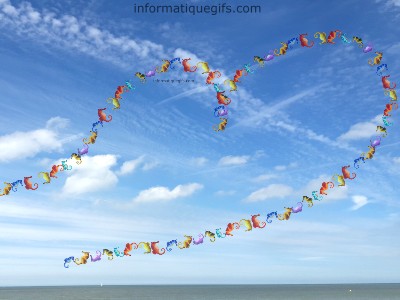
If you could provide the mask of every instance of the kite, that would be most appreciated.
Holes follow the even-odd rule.
[[[284,207],[284,211],[280,214],[276,211],[268,213],[264,222],[259,220],[260,214],[251,215],[251,219],[241,219],[240,221],[228,223],[225,232],[221,232],[221,228],[216,229],[215,233],[210,230],[206,230],[194,239],[192,235],[184,235],[184,240],[173,239],[166,243],[165,249],[157,246],[160,241],[153,242],[127,243],[123,256],[119,253],[118,247],[114,247],[114,252],[104,249],[102,253],[110,258],[114,253],[116,257],[129,256],[132,250],[136,250],[142,246],[146,254],[151,253],[161,255],[172,252],[172,245],[180,249],[188,249],[191,244],[196,245],[205,244],[204,238],[208,237],[210,242],[214,243],[218,239],[233,236],[232,232],[244,227],[246,231],[250,231],[254,228],[262,229],[272,222],[271,217],[280,220],[289,220],[292,213],[297,214],[303,211],[303,202],[307,203],[309,208],[313,207],[313,201],[319,201],[323,199],[322,195],[328,196],[327,191],[335,187],[334,181],[339,188],[345,186],[346,180],[352,180],[356,179],[356,174],[349,171],[350,165],[346,165],[341,168],[342,175],[336,174],[332,176],[332,181],[322,182],[319,191],[312,191],[312,198],[308,196],[303,196],[302,201],[293,207]],[[220,118],[221,122],[212,128],[216,131],[224,131],[228,123],[228,118],[221,118],[229,113],[226,107],[232,100],[219,88],[220,84],[229,85],[231,88],[230,93],[238,90],[236,83],[241,83],[240,79],[243,75],[254,74],[252,67],[262,68],[269,61],[276,57],[284,55],[300,43],[301,47],[313,48],[315,41],[308,42],[307,33],[289,39],[287,43],[281,42],[282,46],[278,49],[272,50],[263,58],[259,56],[254,56],[255,66],[246,63],[243,68],[236,71],[232,79],[226,79],[221,83],[214,83],[214,79],[221,77],[221,73],[217,71],[211,72],[207,62],[198,62],[194,67],[189,65],[190,58],[182,59],[183,72],[194,72],[198,69],[203,69],[202,73],[207,75],[206,84],[212,84],[217,94],[218,105],[214,110],[214,116]],[[385,105],[382,120],[384,126],[378,125],[375,131],[381,134],[370,140],[369,150],[354,160],[354,167],[358,169],[361,161],[364,163],[375,155],[376,149],[381,143],[383,138],[387,136],[388,132],[387,128],[393,124],[386,119],[391,116],[390,112],[398,108],[397,102],[396,84],[389,81],[390,74],[384,75],[383,73],[388,71],[387,63],[381,64],[383,52],[375,51],[376,56],[367,61],[370,66],[377,66],[376,72],[381,78],[385,96],[389,97],[391,102]],[[341,30],[332,30],[328,36],[323,32],[314,33],[314,37],[320,39],[320,44],[335,44],[334,39],[339,37],[345,45],[356,43],[362,49],[363,53],[369,53],[373,49],[370,43],[365,47],[361,38],[354,36],[352,42]],[[78,265],[86,262],[89,252],[81,251],[85,254],[80,260],[69,257],[64,260],[64,268],[70,268],[66,264],[72,261]],[[174,61],[181,62],[181,58],[175,58],[171,60],[163,60],[164,63],[159,73],[167,72]],[[145,77],[137,75],[143,73],[137,72],[136,76],[144,83]],[[107,121],[104,114],[100,121]],[[100,260],[97,249],[97,255],[95,261]],[[6,182],[5,191],[10,189]]]
[[[297,214],[303,211],[303,201],[310,209],[314,205],[313,201],[319,201],[323,199],[322,195],[328,196],[328,191],[336,186],[332,181],[323,181],[319,190],[311,191],[312,198],[306,195],[293,207],[285,207],[279,215],[277,211],[266,214],[265,221],[259,221],[260,213],[252,215],[249,219],[244,219],[228,223],[224,233],[221,227],[213,231],[207,230],[197,235],[197,239],[193,239],[192,235],[184,235],[183,240],[173,239],[166,243],[165,249],[158,247],[159,241],[147,242],[127,242],[124,251],[120,251],[118,247],[113,247],[114,251],[106,249],[96,251],[96,255],[92,256],[89,251],[82,251],[83,255],[79,258],[72,256],[64,259],[64,267],[69,269],[72,262],[78,265],[87,264],[90,256],[92,262],[100,261],[102,256],[107,256],[109,261],[117,257],[131,256],[132,251],[142,248],[145,254],[153,253],[161,256],[172,251],[172,246],[181,249],[188,249],[192,245],[206,244],[205,236],[213,243],[219,239],[233,236],[232,231],[244,228],[247,233],[255,228],[261,229],[268,228],[267,224],[272,223],[271,217],[285,222],[290,219],[292,213]],[[218,71],[210,71],[208,62],[199,62],[191,66],[189,62],[192,58],[183,58],[163,59],[160,67],[153,68],[147,72],[138,72],[134,73],[142,84],[146,84],[146,77],[159,76],[180,65],[184,68],[182,72],[193,73],[199,70],[203,70],[202,74],[206,75],[206,85],[214,87],[219,106],[214,109],[214,116],[220,118],[220,123],[212,127],[216,132],[225,131],[228,123],[226,106],[230,104],[231,100],[219,87],[223,85],[230,85],[230,92],[236,92],[243,76],[253,74],[256,68],[264,68],[267,63],[275,58],[290,53],[293,48],[300,43],[301,48],[312,48],[316,42],[307,40],[308,33],[304,33],[289,39],[287,43],[281,42],[282,46],[278,49],[270,50],[268,55],[263,56],[253,55],[254,65],[244,64],[243,68],[238,68],[234,74],[232,79],[228,78],[220,82],[214,82],[223,75]],[[388,133],[388,128],[394,124],[388,121],[392,111],[398,109],[396,87],[396,82],[389,82],[390,74],[383,74],[389,71],[388,64],[382,63],[383,53],[376,50],[375,56],[367,60],[368,65],[376,68],[375,74],[380,76],[385,96],[389,97],[390,103],[385,104],[382,120],[384,126],[378,125],[376,131],[382,133],[369,142],[368,151],[361,153],[360,157],[354,159],[354,168],[359,169],[361,160],[364,164],[375,156],[377,148]],[[331,30],[328,36],[322,31],[316,32],[313,37],[320,40],[320,45],[335,44],[334,40],[340,38],[344,45],[357,44],[365,55],[373,50],[373,45],[369,42],[365,48],[362,38],[355,36],[350,40],[342,30]],[[83,139],[84,147],[71,155],[71,159],[75,159],[77,165],[83,162],[81,157],[88,153],[88,144],[94,145],[98,135],[98,126],[112,121],[113,116],[105,113],[106,107],[97,109],[98,121],[92,122],[91,135]],[[18,185],[25,186],[25,190],[37,190],[40,184],[31,182],[33,176],[25,176],[24,178],[5,183],[0,196],[5,196],[18,191]],[[113,96],[109,96],[105,102],[113,105],[112,110],[121,110],[122,95],[137,88],[127,79],[124,84],[117,86]],[[51,178],[57,178],[56,173],[71,170],[72,166],[65,161],[53,165],[50,172],[41,172],[37,175],[44,180],[43,184],[51,184]],[[331,179],[336,182],[338,188],[345,186],[345,180],[352,180],[356,179],[356,174],[349,171],[350,165],[346,164],[341,169],[342,175],[334,174]]]

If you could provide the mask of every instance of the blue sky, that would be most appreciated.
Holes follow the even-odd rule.
[[[256,55],[263,56],[292,37],[305,32],[311,41],[315,32],[339,29],[351,36],[359,36],[384,53],[382,61],[388,64],[392,82],[398,83],[400,1],[338,1],[333,5],[326,1],[285,1],[262,3],[262,14],[209,15],[133,14],[133,1],[37,1],[27,2],[0,0],[0,174],[3,181],[10,182],[31,175],[41,186],[35,191],[20,190],[0,199],[0,285],[150,284],[399,282],[400,253],[399,228],[400,132],[396,111],[388,135],[377,149],[375,157],[357,170],[357,178],[344,187],[332,189],[324,200],[285,221],[275,221],[266,228],[234,232],[234,236],[182,250],[176,249],[164,256],[142,255],[140,249],[131,256],[64,268],[63,259],[70,256],[80,257],[82,251],[123,248],[127,242],[158,241],[164,248],[167,241],[223,227],[227,224],[260,213],[263,220],[269,211],[283,212],[283,207],[294,206],[304,195],[308,195],[366,150],[388,100],[384,95],[380,78],[367,63],[374,53],[365,54],[354,45],[315,45],[312,49],[296,48],[244,78],[236,93],[227,93],[232,99],[227,131],[216,133],[211,128],[218,120],[212,115],[216,102],[214,89],[206,86],[204,75],[183,73],[180,69],[170,70],[163,78],[194,78],[194,83],[139,83],[133,73],[148,71],[165,59],[190,57],[193,62],[205,61],[226,78]],[[48,185],[43,186],[37,172],[50,171],[51,166],[82,147],[82,139],[88,135],[100,107],[112,107],[105,102],[126,79],[132,79],[138,89],[123,95],[120,111],[112,111],[113,120],[99,129],[99,136],[80,166],[73,163],[73,170],[62,173]],[[201,0],[189,4],[208,4]],[[231,6],[245,3],[232,1]]]

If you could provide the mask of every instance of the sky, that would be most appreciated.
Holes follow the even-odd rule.
[[[393,111],[392,125],[372,159],[355,170],[352,161],[368,148],[389,98],[383,94],[381,79],[367,62],[375,56],[374,51],[366,54],[354,44],[320,45],[320,40],[313,37],[316,32],[338,30],[372,43],[374,49],[383,52],[382,62],[387,63],[391,82],[399,84],[400,4],[399,0],[359,1],[299,1],[251,2],[262,7],[261,13],[208,15],[134,13],[134,4],[145,5],[145,1],[24,1],[0,0],[0,173],[2,182],[11,182],[29,176],[40,185],[34,192],[21,187],[0,198],[0,286],[131,284],[239,284],[400,282],[400,254],[399,229],[400,131],[398,112]],[[259,214],[262,222],[270,211],[284,212],[284,207],[293,207],[305,196],[318,189],[345,165],[358,175],[354,181],[346,180],[346,186],[332,188],[323,200],[284,221],[275,220],[262,229],[233,231],[233,237],[219,238],[212,244],[206,237],[203,244],[185,249],[174,248],[164,255],[142,255],[143,249],[133,250],[131,257],[117,257],[64,268],[64,259],[71,256],[80,257],[84,251],[123,249],[128,242],[158,242],[161,249],[171,239],[183,240],[185,235],[196,237],[206,230],[224,229],[227,224]],[[237,92],[225,92],[231,99],[228,127],[221,133],[211,129],[219,120],[212,114],[217,104],[214,91],[200,72],[184,73],[180,64],[165,74],[149,77],[144,85],[133,75],[137,72],[145,73],[161,65],[163,59],[191,58],[190,63],[208,62],[210,68],[221,72],[220,83],[252,60],[255,55],[262,57],[288,40],[303,33],[316,44],[311,49],[297,46],[241,79]],[[98,129],[98,137],[78,166],[69,156],[83,146],[82,139],[89,137],[92,123],[97,121],[97,109],[106,107],[113,120]],[[125,80],[131,80],[137,89],[124,94],[119,111],[105,102]],[[38,174],[67,159],[73,170],[61,172],[46,185]],[[167,1],[174,4],[207,5],[206,1]],[[194,82],[154,82],[154,79],[190,79]],[[243,5],[248,1],[226,1],[230,6]]]

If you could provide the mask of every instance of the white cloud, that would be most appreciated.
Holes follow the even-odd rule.
[[[278,171],[284,171],[290,168],[294,168],[298,166],[298,164],[293,162],[293,163],[288,164],[290,165],[281,165],[275,166],[275,168],[274,169]]]
[[[275,170],[280,171],[286,170],[287,166],[281,165],[277,165],[279,166],[275,166]]]
[[[400,7],[400,0],[389,0],[386,2],[386,6],[393,6],[397,8]]]
[[[250,157],[251,156],[234,156],[228,155],[230,156],[225,156],[220,159],[218,163],[218,165],[222,166],[241,165],[245,164],[249,161]]]
[[[248,155],[236,156],[229,155],[221,158],[218,163],[219,166],[227,166],[242,165],[246,164],[251,160],[256,160],[261,157],[265,156],[265,151],[261,150],[257,150],[252,156]]]
[[[141,191],[138,196],[133,199],[134,202],[150,202],[167,201],[179,198],[187,197],[191,195],[198,190],[202,189],[203,185],[196,183],[191,183],[189,184],[176,186],[173,190],[170,190],[166,187],[158,186],[150,188],[146,190]]]
[[[342,141],[357,140],[369,138],[375,134],[376,135],[377,135],[376,128],[376,126],[380,124],[382,121],[382,115],[377,115],[373,120],[366,122],[360,122],[353,125],[350,128],[347,132],[343,134],[338,137],[338,141]]]
[[[265,156],[266,155],[264,150],[257,150],[253,156],[253,159],[257,159]]]
[[[215,195],[220,196],[231,196],[235,194],[237,192],[234,190],[230,190],[226,191],[224,190],[220,190],[216,192]]]
[[[154,161],[152,162],[145,162],[145,155],[142,155],[136,159],[124,162],[121,167],[116,173],[119,176],[121,176],[133,173],[136,170],[142,165],[141,169],[144,171],[147,171],[152,169],[159,165],[159,163]]]
[[[297,260],[306,261],[320,261],[325,260],[325,257],[317,256],[311,256],[307,257],[302,257]]]
[[[46,128],[56,130],[66,128],[69,124],[69,120],[64,118],[58,117],[59,116],[49,119],[46,123]]]
[[[395,163],[399,163],[400,165],[400,157],[394,157],[393,160]]]
[[[355,195],[351,197],[354,204],[351,208],[351,210],[357,210],[362,207],[366,205],[368,202],[368,201],[367,197],[360,195]]]
[[[147,171],[152,169],[159,165],[159,163],[157,162],[148,162],[144,164],[142,168],[143,171]]]
[[[272,184],[264,188],[262,188],[250,194],[245,200],[247,202],[252,202],[263,201],[267,199],[274,198],[281,198],[286,197],[292,194],[293,190],[290,186],[282,184]]]
[[[108,154],[109,155],[83,156],[81,165],[72,164],[73,168],[72,170],[67,172],[69,175],[63,187],[63,195],[76,195],[101,191],[114,188],[118,181],[117,175],[110,169],[117,164],[117,156]],[[71,165],[71,160],[68,161]]]
[[[60,138],[59,129],[66,127],[68,123],[68,119],[57,117],[55,117],[48,120],[44,128],[31,131],[21,132],[18,131],[4,136],[0,136],[0,162],[9,162],[14,160],[33,157],[42,151],[48,153],[62,150],[62,145],[70,139],[64,140]]]
[[[252,179],[252,181],[257,182],[266,181],[271,179],[278,178],[279,176],[275,174],[271,174],[267,173],[268,174],[263,174],[256,177]]]
[[[126,175],[131,173],[135,171],[138,167],[144,160],[144,155],[143,155],[138,158],[133,160],[127,161],[124,162],[121,167],[116,173],[119,176]]]
[[[198,158],[193,158],[192,161],[193,164],[200,167],[205,165],[208,161],[208,159],[204,157],[196,157]]]
[[[17,17],[18,15],[18,13],[14,6],[10,5],[10,2],[8,1],[1,1],[0,4],[4,5],[3,6],[3,9],[2,9],[4,13],[12,17]]]

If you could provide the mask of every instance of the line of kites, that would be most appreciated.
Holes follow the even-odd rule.
[[[213,84],[217,94],[218,104],[230,105],[231,99],[224,95],[225,91],[221,91],[218,84],[213,83],[213,79],[221,77],[220,71],[211,71],[207,62],[200,62],[195,66],[190,66],[190,58],[185,59],[177,58],[170,60],[163,60],[161,67],[157,67],[145,73],[136,72],[134,76],[138,77],[141,83],[145,83],[147,78],[160,73],[165,73],[170,69],[174,69],[174,63],[182,64],[184,72],[195,72],[200,66],[203,70],[202,74],[208,73],[206,84]],[[82,163],[82,156],[88,154],[89,150],[89,144],[95,144],[98,136],[98,126],[104,127],[103,124],[112,121],[112,114],[106,114],[107,107],[97,109],[98,120],[92,124],[92,128],[88,137],[83,139],[83,144],[82,148],[78,148],[76,152],[72,153],[70,157],[75,160],[78,165]],[[40,184],[31,182],[33,176],[27,176],[22,179],[11,182],[4,182],[3,190],[0,196],[10,195],[11,191],[16,192],[20,186],[28,190],[37,190]],[[114,111],[121,108],[122,94],[136,89],[131,80],[126,80],[124,85],[117,86],[113,97],[106,98],[106,103],[111,104]],[[50,172],[39,172],[37,176],[44,180],[43,184],[49,184],[53,178],[58,178],[57,174],[60,172],[71,170],[72,166],[68,164],[68,160],[63,160],[59,163],[52,166]],[[242,74],[244,70],[237,70],[233,80],[225,80],[231,87],[231,91],[237,91],[236,82],[239,82],[238,77],[238,73]],[[214,109],[214,115],[217,117],[225,116],[229,113],[226,107],[220,105]],[[227,123],[227,118],[224,118],[225,121],[218,125],[218,129],[214,126],[214,130],[219,131],[224,130]],[[250,69],[251,65],[247,64],[245,66],[247,71],[253,73]]]
[[[157,67],[145,73],[136,72],[135,74],[142,83],[146,82],[146,78],[154,76],[161,73],[166,73],[170,69],[175,69],[175,64],[182,64],[184,72],[194,72],[200,68],[203,70],[202,74],[207,74],[206,83],[214,86],[219,106],[214,109],[214,117],[220,117],[221,121],[218,126],[214,126],[214,130],[219,131],[223,131],[226,127],[228,120],[226,116],[228,112],[227,106],[231,103],[231,99],[224,94],[225,92],[220,89],[220,84],[214,83],[214,79],[219,78],[222,74],[217,70],[211,72],[207,62],[199,62],[194,66],[190,66],[190,58],[183,59],[179,58],[175,58],[171,60],[163,60],[161,67]],[[392,125],[386,119],[390,116],[389,112],[398,108],[397,103],[397,95],[394,89],[395,85],[391,88],[389,80],[390,75],[382,76],[384,72],[388,70],[387,64],[381,64],[382,52],[376,52],[376,57],[367,62],[373,66],[378,64],[376,74],[382,77],[382,83],[385,90],[385,94],[391,97],[391,103],[386,104],[384,112],[383,121],[385,126]],[[312,48],[315,41],[308,42],[307,34],[300,34],[299,37],[293,37],[286,42],[281,42],[282,45],[280,49],[270,50],[268,54],[263,57],[258,56],[254,56],[254,61],[260,68],[264,67],[264,63],[274,59],[275,56],[281,56],[286,54],[289,49],[291,49],[300,43],[301,47]],[[89,137],[83,139],[83,147],[76,152],[72,153],[70,157],[75,160],[76,164],[81,164],[83,156],[89,153],[89,144],[95,144],[98,134],[98,125],[102,126],[112,120],[112,115],[107,115],[105,112],[107,108],[98,108],[98,120],[92,124],[92,129]],[[11,191],[16,192],[19,186],[24,187],[28,190],[37,190],[40,184],[31,182],[32,176],[27,176],[22,179],[11,182],[4,182],[4,187],[0,196],[9,195]],[[106,102],[113,105],[112,110],[120,109],[120,103],[123,93],[136,89],[131,80],[127,80],[124,85],[117,86],[113,97],[106,98]],[[58,178],[56,173],[64,171],[71,170],[72,166],[67,164],[68,160],[64,160],[59,164],[52,165],[50,172],[42,172],[38,173],[39,177],[43,178],[43,184],[50,184],[52,179]],[[348,44],[353,43],[339,30],[333,30],[328,36],[323,32],[314,33],[314,37],[320,39],[322,44],[335,44],[334,39],[340,37],[343,43]],[[230,92],[237,91],[237,84],[240,78],[250,73],[255,73],[252,69],[253,65],[245,64],[243,68],[236,71],[232,79],[226,79],[222,84],[227,84],[231,87]],[[372,46],[370,43],[364,48],[362,39],[354,36],[352,40],[362,48],[364,53],[372,52]],[[375,152],[375,148],[380,142],[380,136],[371,144],[368,154],[365,158],[371,158]],[[380,126],[376,129],[386,135],[386,127]],[[364,160],[363,155],[354,162]],[[338,180],[342,180],[341,176],[337,176]]]
[[[224,232],[221,228],[216,229],[215,233],[209,230],[199,234],[196,239],[186,234],[181,242],[176,239],[167,242],[165,248],[159,248],[159,241],[153,242],[126,243],[125,249],[121,252],[118,246],[112,250],[106,249],[96,251],[96,255],[92,256],[90,252],[82,251],[83,255],[79,258],[72,256],[64,259],[64,267],[69,269],[69,264],[73,262],[77,265],[85,264],[89,261],[94,262],[101,260],[101,256],[107,256],[109,261],[113,259],[114,255],[118,257],[129,256],[132,250],[143,249],[144,254],[164,255],[172,250],[171,246],[174,245],[180,249],[184,249],[189,248],[191,244],[196,245],[203,244],[206,237],[209,238],[210,242],[215,242],[216,238],[224,238],[227,236],[233,236],[232,231],[245,226],[245,231],[250,231],[254,228],[263,229],[267,224],[272,222],[271,218],[274,217],[280,220],[289,220],[292,213],[297,213],[302,212],[303,203],[307,203],[310,208],[314,205],[314,201],[322,201],[323,195],[327,196],[328,189],[334,188],[335,184],[339,187],[345,186],[347,179],[352,180],[356,178],[356,174],[349,171],[350,165],[346,165],[341,168],[342,175],[336,174],[332,175],[332,181],[322,182],[319,192],[316,190],[311,193],[312,197],[307,196],[303,196],[302,201],[297,203],[295,207],[284,207],[284,211],[279,215],[276,211],[268,213],[265,222],[259,220],[260,214],[252,215],[250,219],[242,219],[238,222],[228,223]],[[369,66],[377,66],[376,73],[381,78],[384,91],[384,95],[390,97],[390,103],[385,104],[382,120],[385,126],[392,126],[393,122],[388,122],[387,118],[391,117],[390,112],[394,109],[398,108],[397,103],[396,84],[391,85],[388,79],[391,76],[382,74],[388,70],[387,64],[380,64],[384,53],[380,52],[375,52],[376,56],[368,61]],[[282,46],[279,50],[270,51],[268,55],[263,58],[255,55],[254,59],[262,68],[266,61],[273,59],[273,56],[285,55],[285,53],[300,41],[300,46],[311,48],[314,44],[313,40],[310,44],[306,38],[307,34],[301,34],[297,37],[290,39],[287,43],[281,42]],[[361,161],[365,163],[366,160],[372,159],[376,151],[376,147],[380,145],[382,138],[387,136],[387,128],[379,124],[375,130],[381,134],[371,140],[367,152],[363,152],[360,156],[354,160],[354,168],[358,169]],[[334,39],[340,37],[344,44],[349,44],[352,42],[339,30],[333,30],[328,36],[323,32],[318,32],[313,36],[321,40],[320,44],[335,44]],[[366,53],[372,51],[371,43],[364,47],[362,39],[358,37],[353,37],[353,41]],[[235,79],[229,82],[237,83],[241,72],[253,73],[248,63],[243,70],[236,71]],[[185,70],[193,70],[186,64]],[[227,106],[231,101],[224,103]],[[168,69],[165,64],[164,71]],[[216,87],[217,96],[219,92]],[[169,62],[168,66],[173,63]]]

